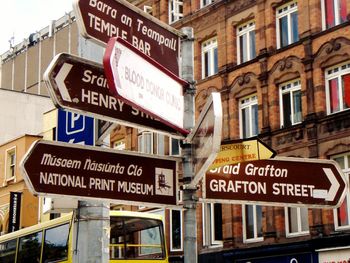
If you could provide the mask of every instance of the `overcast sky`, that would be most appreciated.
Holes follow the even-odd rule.
[[[73,9],[72,4],[73,0],[0,0],[0,7],[1,11],[0,20],[0,54],[2,54],[8,50],[10,46],[9,41],[14,35],[14,45],[22,42],[24,38],[28,38],[30,34],[40,30],[49,25],[51,20],[57,20]]]

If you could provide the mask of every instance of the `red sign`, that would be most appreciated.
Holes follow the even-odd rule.
[[[111,37],[120,37],[127,41],[145,54],[151,57],[161,63],[171,71],[178,75],[179,71],[178,63],[180,42],[179,37],[180,33],[178,31],[139,9],[126,1],[120,0],[75,0],[73,5],[75,13],[77,17],[77,22],[79,30],[84,37],[93,39],[99,44],[106,45]]]
[[[109,91],[106,79],[102,65],[96,63],[91,61],[68,54],[62,53],[54,58],[44,75],[44,79],[47,85],[49,92],[54,103],[57,107],[67,109],[104,120],[113,122],[117,122],[127,126],[138,128],[143,128],[153,130],[158,132],[160,131],[173,134],[175,136],[179,136],[176,130],[156,120],[150,116],[114,97]]]
[[[111,202],[140,204],[173,205],[177,205],[177,161],[173,158],[155,158],[148,155],[141,155],[137,153],[113,150],[105,148],[98,148],[90,146],[84,146],[59,142],[37,141],[32,146],[22,161],[21,166],[23,176],[29,189],[36,195],[59,196],[65,196],[76,197],[80,199],[95,198],[110,200]]]
[[[120,38],[111,38],[106,49],[103,61],[105,71],[110,91],[118,98],[148,114],[184,134],[189,132],[183,128],[184,102],[183,90],[187,83],[152,59],[144,54],[127,42]]]
[[[209,201],[214,199],[229,203],[256,203],[266,205],[321,207],[336,207],[340,205],[345,195],[347,186],[343,173],[335,161],[329,160],[289,158],[278,159],[262,160],[240,163],[233,165],[228,165],[211,170],[206,175],[204,191],[204,198]]]

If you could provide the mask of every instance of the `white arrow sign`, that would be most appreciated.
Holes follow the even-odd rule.
[[[71,70],[73,66],[72,64],[64,63],[62,67],[59,72],[55,78],[56,81],[58,85],[58,88],[61,94],[63,100],[70,102],[72,102],[72,100],[70,96],[66,86],[64,82],[67,76]]]
[[[332,201],[334,200],[338,190],[339,190],[340,186],[340,185],[334,174],[331,169],[327,168],[323,168],[324,171],[327,177],[331,184],[331,186],[329,190],[328,191],[323,189],[314,189],[313,193],[313,197],[316,198],[324,199],[327,201]]]

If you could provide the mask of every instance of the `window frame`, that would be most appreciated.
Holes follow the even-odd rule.
[[[326,30],[332,28],[345,22],[347,19],[345,21],[341,21],[341,14],[340,16],[341,11],[340,10],[341,6],[339,6],[339,1],[337,0],[332,0],[333,2],[333,11],[335,10],[339,10],[339,12],[335,12],[333,13],[334,17],[334,21],[333,19],[334,25],[327,27],[327,19],[326,12],[327,14],[326,5],[326,0],[321,0],[321,7],[322,25],[322,30]],[[345,13],[347,10],[347,9],[345,9]],[[346,8],[346,6],[344,7]]]
[[[139,131],[138,136],[138,151],[142,153],[154,154],[153,145],[153,132],[144,130],[143,131]],[[149,136],[150,138],[150,146],[149,144],[150,149],[148,149],[147,140],[145,140],[146,137],[144,136]]]
[[[350,229],[350,190],[348,186],[346,195],[343,202],[340,207],[336,208],[333,209],[333,213],[335,230],[338,231],[346,230]],[[350,169],[350,152],[346,152],[344,153],[335,155],[330,158],[334,160],[340,157],[343,157],[344,161],[344,167],[341,167],[342,170],[345,176],[347,182],[349,185]],[[346,225],[339,225],[338,216],[338,211],[346,200],[346,205],[347,218],[348,224]]]
[[[209,247],[219,247],[223,246],[223,240],[216,240],[215,237],[215,228],[216,224],[215,219],[215,213],[214,208],[215,210],[215,205],[222,205],[218,203],[202,203],[202,219],[203,217],[202,223],[203,245]],[[221,232],[222,230],[222,223],[221,225]]]
[[[16,182],[16,175],[17,157],[17,151],[16,146],[14,146],[5,150],[6,154],[5,167],[5,179],[4,184],[6,184],[11,181]],[[12,156],[14,156],[13,164],[12,162]],[[12,177],[8,175],[11,173],[13,173]]]
[[[279,94],[280,114],[280,126],[281,128],[290,127],[298,124],[302,122],[303,118],[302,113],[302,98],[301,83],[300,79],[295,79],[290,81],[283,83],[279,85]],[[290,95],[290,102],[291,122],[290,126],[286,125],[285,122],[284,117],[285,107],[283,103],[283,95],[289,93]],[[294,117],[296,114],[294,111],[294,103],[295,105],[293,94],[296,91],[300,91],[300,121],[294,121]]]
[[[277,8],[276,9],[276,31],[277,49],[279,49],[285,47],[298,41],[299,39],[299,33],[298,26],[299,22],[297,22],[297,26],[298,34],[296,41],[292,39],[292,35],[293,29],[291,20],[291,16],[294,12],[298,12],[298,2],[294,0],[287,3]],[[287,28],[288,26],[287,37],[288,43],[284,46],[282,46],[281,39],[281,33],[282,29],[280,27],[280,19],[281,19],[286,16],[287,16]]]
[[[255,21],[252,20],[250,21],[242,24],[238,26],[237,27],[236,32],[237,40],[236,38],[237,54],[237,64],[241,64],[249,61],[255,58],[256,56],[256,50],[254,50],[254,54],[252,54],[252,48],[250,47],[251,43],[251,35],[250,33],[254,31],[254,48],[256,48],[255,27]],[[241,61],[242,53],[242,48],[240,44],[240,38],[245,35],[246,35],[247,55],[246,53],[247,59],[246,61]]]
[[[214,2],[214,0],[200,0],[200,8],[204,8],[204,7],[208,6]]]
[[[257,210],[257,206],[260,206],[262,211],[263,207],[261,205],[249,204],[246,204],[242,205],[242,217],[243,239],[243,243],[250,243],[261,242],[265,239],[264,238],[263,236],[258,236]],[[247,236],[247,232],[246,215],[247,217],[246,208],[248,206],[252,206],[253,208],[253,225],[254,237],[252,238],[248,238]],[[261,221],[262,219],[262,214],[261,216]]]
[[[214,75],[218,73],[218,44],[217,39],[218,38],[214,37],[205,41],[201,44],[201,60],[202,70],[201,68],[202,75],[202,79],[204,79]],[[204,62],[206,61],[205,56],[206,53],[208,53],[208,65]],[[215,54],[217,60],[215,64]],[[206,76],[206,68],[208,72]]]
[[[183,13],[183,0],[171,0],[168,2],[168,6],[169,24],[175,23],[176,22],[183,18],[184,14]],[[180,12],[180,9],[182,9],[182,12]]]
[[[301,229],[303,228],[302,223],[302,209],[306,209],[307,217],[308,215],[308,209],[305,207],[285,207],[285,223],[286,237],[293,237],[309,235],[310,234],[309,227],[309,223],[307,220],[308,225],[307,226],[308,230],[306,231]],[[289,221],[290,208],[291,209],[296,209],[297,216],[296,221],[297,219],[296,225],[297,223],[297,232],[291,232],[291,230],[289,226],[292,222]]]
[[[256,126],[257,133],[253,135],[253,125],[254,125],[252,116],[253,112],[253,106],[257,105],[257,116],[259,111],[258,108],[258,97],[256,93],[255,93],[248,96],[244,97],[239,100],[239,120],[240,134],[240,138],[244,139],[245,138],[249,138],[258,135],[259,131],[259,122],[257,117],[257,121],[257,128]],[[242,111],[248,108],[249,114],[249,125],[249,135],[245,137],[244,134],[244,127],[247,125],[244,125],[243,120],[243,116]]]
[[[350,74],[350,61],[346,61],[346,62],[329,67],[325,69],[325,79],[326,99],[326,103],[327,115],[336,114],[336,113],[345,111],[350,109],[350,107],[344,109],[344,97],[342,85],[342,76],[344,76]],[[334,79],[337,79],[338,84],[337,86],[337,90],[339,95],[339,99],[338,102],[340,106],[340,109],[336,111],[332,112],[331,111],[331,107],[330,88],[329,81]]]
[[[183,239],[184,241],[183,232],[183,210],[181,209],[169,209],[170,219],[170,251],[172,252],[176,252],[183,251]],[[172,212],[175,211],[176,211],[180,213],[180,248],[173,248],[173,237],[172,224],[173,226],[172,217]]]

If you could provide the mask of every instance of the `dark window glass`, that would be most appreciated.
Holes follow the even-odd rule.
[[[218,50],[216,47],[214,50],[214,70],[213,74],[216,74],[218,71]]]
[[[210,53],[206,52],[204,54],[204,77],[208,77],[209,75],[209,54]]]
[[[214,231],[215,237],[214,235],[214,240],[222,240],[222,208],[221,204],[217,203],[215,203],[214,206],[214,217],[215,227]]]
[[[258,134],[258,106],[259,105],[255,104],[253,105],[252,106],[252,136],[254,136]]]
[[[254,206],[252,205],[247,205],[245,206],[246,212],[246,217],[245,215],[246,225],[246,237],[247,239],[251,239],[254,238],[254,211],[253,213]]]
[[[343,108],[346,109],[350,108],[350,74],[347,74],[342,76],[342,84],[343,98]]]
[[[283,125],[284,127],[288,127],[292,125],[291,118],[291,103],[290,94],[289,92],[282,95],[283,101]]]
[[[17,240],[11,240],[0,244],[0,262],[5,263],[11,263],[15,262],[16,246]]]
[[[172,230],[171,228],[172,234],[172,249],[181,249],[181,211],[177,210],[172,210],[171,214],[172,220],[172,226],[171,224]]]
[[[291,15],[292,30],[291,34],[292,32],[292,43],[297,42],[299,40],[298,29],[298,12],[293,12]]]
[[[43,262],[49,262],[54,261],[63,260],[68,258],[68,246],[69,228],[69,224],[65,224],[54,228],[48,229],[45,232],[45,237],[43,257]]]
[[[36,232],[38,233],[31,234],[20,238],[19,243],[17,262],[18,263],[39,263],[40,261],[41,248],[42,240],[42,232]]]
[[[288,21],[287,16],[283,16],[285,17],[280,18],[279,22],[280,24],[280,41],[281,47],[287,46],[289,41],[288,40]]]
[[[255,48],[256,50],[255,41],[255,30],[249,32],[250,36],[250,52],[251,56],[250,59],[254,59],[256,56],[256,52]]]

